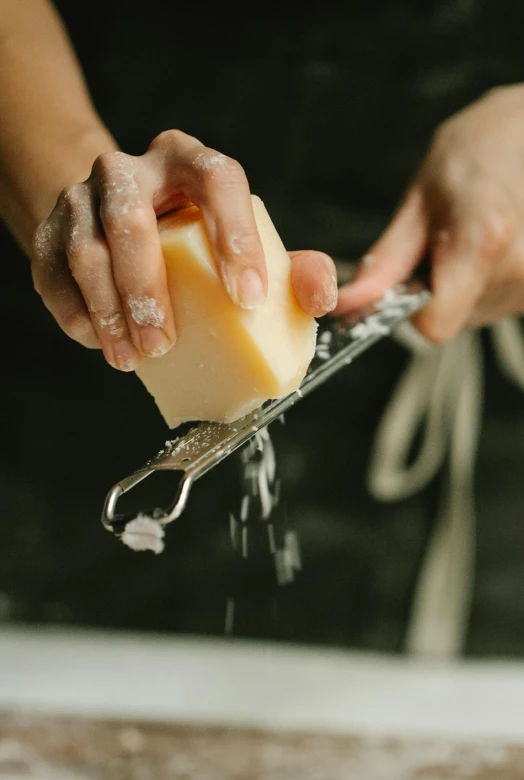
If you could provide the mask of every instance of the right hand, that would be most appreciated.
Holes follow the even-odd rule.
[[[430,304],[413,317],[414,324],[425,338],[436,343],[443,343],[453,338],[463,329],[489,325],[501,318],[524,314],[524,84],[496,88],[443,123],[438,130],[426,157],[391,223],[364,259],[356,278],[342,289],[336,314],[347,316],[378,301],[387,289],[407,280],[426,256],[429,260],[432,296]]]
[[[142,356],[157,357],[167,352],[176,340],[175,321],[167,286],[166,272],[157,229],[157,217],[192,203],[199,207],[202,212],[211,248],[224,284],[234,303],[245,308],[255,308],[264,302],[267,291],[267,277],[263,251],[254,217],[247,178],[239,163],[205,146],[196,139],[176,130],[170,130],[158,135],[144,155],[136,157],[117,151],[104,153],[95,160],[89,180],[65,187],[52,213],[35,231],[32,267],[34,285],[60,326],[71,337],[89,348],[101,348],[107,361],[116,368],[126,371],[135,370]],[[321,316],[334,308],[337,297],[335,268],[332,259],[320,252],[305,251],[291,254],[293,288],[299,304],[311,316]]]

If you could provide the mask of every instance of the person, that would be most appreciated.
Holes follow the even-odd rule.
[[[121,151],[93,107],[65,32],[49,0],[35,0],[30,9],[16,0],[1,0],[0,95],[1,214],[31,260],[35,288],[62,329],[84,347],[100,347],[111,366],[133,371],[142,355],[163,355],[175,341],[176,334],[156,228],[157,217],[190,201],[200,207],[224,284],[236,304],[250,308],[262,304],[268,286],[263,256],[249,199],[249,184],[240,163],[207,147],[179,129],[167,129],[153,140],[148,150],[138,158]],[[440,126],[427,157],[386,232],[368,252],[356,281],[342,289],[335,313],[343,315],[379,300],[386,288],[406,280],[426,254],[430,254],[433,302],[415,318],[418,329],[428,339],[440,342],[453,338],[463,327],[478,326],[524,310],[524,272],[520,212],[522,208],[522,135],[524,85],[496,89]],[[326,254],[304,251],[291,253],[294,290],[300,304],[309,313],[319,317],[336,308],[335,267]],[[161,327],[137,313],[136,300],[156,299],[163,313]]]
[[[101,347],[108,362],[116,368],[127,371],[137,368],[140,355],[157,356],[164,354],[177,338],[156,225],[157,217],[189,201],[201,208],[209,239],[224,282],[235,304],[250,309],[262,304],[268,287],[262,248],[255,225],[247,179],[239,163],[208,148],[180,130],[167,130],[154,139],[144,156],[134,157],[120,151],[91,105],[82,78],[57,16],[47,0],[38,0],[30,10],[19,3],[3,0],[1,7],[3,26],[1,105],[1,153],[3,161],[2,214],[31,258],[35,287],[60,326],[70,336],[86,347]],[[307,312],[320,317],[336,304],[335,264],[323,253],[292,253],[292,277],[297,298]],[[140,301],[156,301],[155,311],[163,314],[152,319]],[[24,55],[32,50],[31,61]],[[53,100],[50,91],[61,98]]]
[[[250,212],[247,177],[234,157],[207,147],[192,134],[169,130],[158,135],[144,154],[126,154],[117,144],[94,109],[60,19],[49,1],[37,0],[30,7],[15,0],[0,0],[0,214],[30,259],[35,287],[62,329],[85,347],[102,348],[106,360],[118,369],[131,370],[142,354],[163,352],[176,338],[173,315],[166,298],[155,228],[155,217],[190,200],[201,206],[225,283],[237,303],[251,306],[264,299],[264,264]],[[402,203],[383,235],[365,252],[356,280],[341,289],[334,310],[333,263],[322,251],[292,253],[294,290],[301,305],[313,314],[344,314],[368,305],[388,287],[407,278],[426,255],[430,258],[433,302],[413,320],[423,337],[439,343],[450,340],[463,328],[475,327],[522,311],[523,301],[520,215],[522,84],[495,89],[442,124]],[[341,142],[336,122],[323,122],[318,147],[323,153],[306,161],[315,171],[309,193],[325,180],[335,181],[340,154],[330,155],[330,146]],[[145,297],[161,300],[165,316],[161,327],[134,319],[132,302]],[[331,85],[329,65],[320,61],[310,68],[312,76]],[[245,250],[240,259],[231,251],[231,230],[241,234]],[[339,426],[347,463],[347,434],[355,441],[355,426]],[[413,553],[401,590],[408,590],[419,549]],[[277,40],[271,54],[278,63],[279,46],[287,52],[287,39]],[[271,161],[274,145],[266,153],[257,137],[256,152]],[[306,228],[308,212],[297,208],[301,230]],[[324,423],[320,420],[312,438],[319,443]],[[319,210],[319,219],[327,212],[328,231],[333,225],[332,212]],[[276,176],[274,190],[282,190],[287,182]],[[241,271],[251,271],[247,287],[240,280]],[[229,118],[220,116],[223,127],[232,127]],[[285,19],[284,29],[294,29],[294,21]],[[286,148],[296,163],[295,146]],[[347,168],[340,185],[347,190]],[[397,639],[387,639],[387,646],[397,646]],[[245,150],[254,147],[250,133]],[[210,66],[203,60],[200,76]],[[405,550],[407,534],[398,543]],[[220,74],[228,74],[226,61]]]

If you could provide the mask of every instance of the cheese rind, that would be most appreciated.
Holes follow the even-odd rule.
[[[289,257],[261,199],[252,196],[255,217],[265,256],[268,275],[268,295],[264,304],[253,310],[243,309],[232,302],[223,285],[214,262],[199,209],[191,207],[159,221],[159,230],[177,333],[177,342],[162,358],[145,358],[135,371],[155,400],[168,426],[174,428],[183,422],[203,420],[229,422],[238,419],[270,399],[282,397],[298,389],[314,354],[317,322],[299,307],[291,287]]]

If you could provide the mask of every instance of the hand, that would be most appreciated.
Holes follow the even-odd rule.
[[[143,156],[135,157],[116,151],[103,154],[96,159],[89,179],[63,190],[51,215],[38,228],[35,235],[32,268],[35,287],[60,326],[69,336],[90,348],[101,347],[108,363],[122,370],[134,370],[143,355],[156,357],[165,353],[176,341],[175,320],[168,293],[165,269],[157,229],[157,217],[192,202],[201,209],[211,247],[225,286],[234,303],[245,308],[254,308],[262,304],[267,292],[267,277],[263,251],[255,223],[247,178],[241,166],[234,160],[206,147],[197,140],[174,129],[158,135]],[[319,317],[335,307],[337,296],[335,267],[332,260],[320,252],[291,252],[293,288],[298,302],[307,313]]]
[[[427,157],[390,225],[362,262],[355,281],[341,289],[336,314],[348,314],[377,301],[386,289],[407,279],[425,256],[430,256],[433,302],[414,318],[414,324],[427,339],[441,343],[453,338],[461,329],[490,323],[499,318],[524,312],[524,87],[519,85],[496,89],[447,121],[438,129]]]

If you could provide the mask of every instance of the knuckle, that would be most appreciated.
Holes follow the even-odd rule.
[[[212,149],[205,149],[197,154],[193,161],[193,167],[198,173],[204,186],[208,186],[217,182],[222,186],[246,181],[246,177],[244,169],[238,161]]]
[[[243,166],[236,159],[223,155],[221,157],[222,162],[218,170],[231,177],[244,178],[245,176],[245,172]]]
[[[119,340],[128,335],[128,331],[124,315],[121,311],[111,310],[106,311],[101,311],[93,312],[92,315],[99,330],[104,332],[108,338]]]
[[[92,256],[88,255],[89,247],[73,234],[69,238],[66,249],[66,253],[69,266],[74,276],[75,270],[87,264],[87,259],[89,256],[92,261]]]
[[[451,140],[455,133],[455,117],[451,117],[440,124],[433,133],[432,140],[432,147],[438,149],[446,148]]]
[[[60,194],[59,199],[60,204],[65,207],[70,212],[77,208],[85,200],[85,185],[82,183],[75,183],[64,188]]]
[[[496,98],[505,93],[505,90],[508,88],[505,86],[498,85],[488,89],[484,94],[483,97],[486,99],[492,98]]]
[[[236,159],[223,155],[210,155],[208,162],[212,166],[210,171],[216,176],[223,181],[230,181],[234,183],[245,180],[246,177],[244,169],[240,163]]]
[[[478,238],[481,251],[484,257],[489,260],[497,259],[501,254],[505,253],[508,248],[514,239],[516,231],[516,227],[515,222],[511,214],[506,209],[494,207],[490,207],[484,214],[480,222],[479,236]]]
[[[74,340],[84,345],[92,343],[93,339],[93,328],[90,318],[85,314],[77,310],[73,310],[65,314],[60,324],[65,333]]]
[[[85,241],[74,235],[69,239],[66,251],[68,262],[72,275],[76,279],[87,272],[97,270],[101,267],[105,267],[108,263],[108,254],[104,247],[100,242],[94,241]]]
[[[52,250],[53,228],[49,218],[38,225],[33,236],[32,247],[32,253],[35,260],[42,261]]]
[[[232,234],[229,239],[229,244],[232,255],[232,257],[240,261],[247,256],[251,258],[254,256],[258,258],[259,256],[261,263],[263,260],[263,256],[259,237],[249,233],[244,233],[242,234]]]
[[[152,225],[151,214],[149,210],[144,207],[112,202],[109,202],[104,205],[102,212],[102,219],[106,230],[115,236],[128,236],[136,240],[148,235],[151,231]]]
[[[429,194],[435,194],[439,197],[445,192],[456,198],[456,193],[462,191],[464,181],[468,178],[468,162],[463,154],[454,152],[450,134],[446,130],[444,134],[435,138],[429,154],[422,166],[422,181]]]
[[[153,149],[159,148],[163,149],[175,146],[181,143],[188,136],[179,129],[167,129],[155,137],[148,148]]]
[[[130,156],[120,151],[111,151],[100,154],[95,160],[92,167],[92,174],[96,177],[104,177],[108,174],[112,174],[115,168],[119,168],[128,163],[129,157]]]
[[[445,148],[448,143],[447,139],[442,142],[442,154],[435,157],[433,173],[435,181],[446,191],[450,193],[460,192],[463,187],[463,183],[468,179],[468,165],[467,161],[461,154],[447,153]]]
[[[517,84],[508,84],[504,85],[498,85],[491,88],[483,95],[483,99],[505,100],[514,96],[520,96],[520,91]]]

